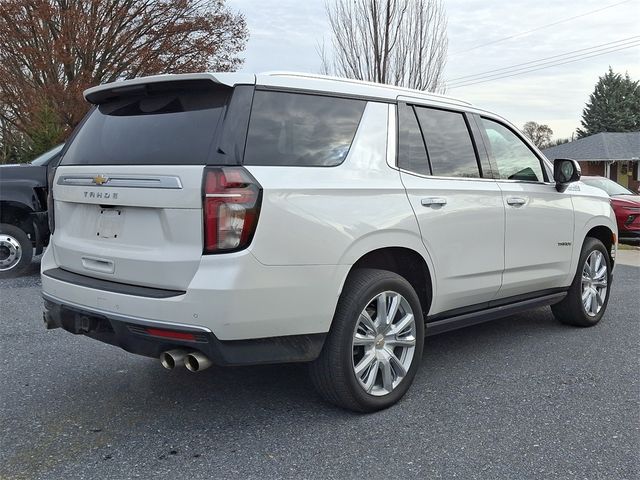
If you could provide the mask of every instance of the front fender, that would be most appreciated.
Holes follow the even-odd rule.
[[[593,192],[589,189],[584,187],[584,193],[579,195],[573,195],[572,200],[575,214],[574,231],[574,245],[570,272],[567,280],[567,284],[571,283],[575,274],[583,245],[587,235],[593,228],[602,226],[608,228],[617,237],[618,232],[615,215],[610,204],[609,198]],[[617,249],[617,240],[612,249],[612,255],[615,256]]]

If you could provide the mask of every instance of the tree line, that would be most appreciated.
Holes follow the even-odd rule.
[[[615,73],[610,66],[608,72],[599,78],[582,113],[581,125],[571,137],[552,140],[553,132],[549,125],[528,121],[523,127],[523,133],[538,147],[543,149],[602,132],[640,132],[640,81],[633,81],[628,74]]]
[[[81,96],[85,89],[98,84],[147,75],[211,70],[218,71],[233,71],[243,63],[238,54],[244,50],[248,37],[248,29],[243,15],[228,8],[222,0],[1,0],[0,5],[0,163],[27,161],[64,140],[86,113],[88,106]]]

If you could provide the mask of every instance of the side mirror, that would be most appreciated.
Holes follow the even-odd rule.
[[[581,169],[579,164],[576,160],[570,159],[554,159],[554,171],[553,173],[556,184],[556,189],[560,192],[566,191],[568,184],[579,180],[581,176]]]

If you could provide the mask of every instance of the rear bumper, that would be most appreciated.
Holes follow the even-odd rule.
[[[47,329],[61,328],[71,333],[83,335],[121,348],[131,353],[158,358],[162,352],[177,348],[200,351],[209,357],[214,364],[221,366],[232,366],[311,361],[317,358],[322,348],[326,334],[297,335],[246,340],[220,341],[208,328],[153,320],[90,308],[65,301],[43,292],[44,304],[43,318]],[[163,331],[181,334],[186,339],[167,338],[161,335]]]
[[[86,309],[190,327],[204,327],[222,341],[233,341],[324,333],[328,333],[342,285],[349,266],[314,265],[292,266],[267,266],[262,264],[248,251],[222,255],[203,256],[197,271],[188,286],[182,290],[162,290],[157,288],[117,283],[112,276],[86,272],[72,272],[67,275],[55,261],[55,242],[46,251],[41,262],[43,292],[64,302]],[[171,271],[167,269],[162,278],[171,277]]]

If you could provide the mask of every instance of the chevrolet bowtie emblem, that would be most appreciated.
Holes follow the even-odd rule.
[[[109,181],[109,177],[101,175],[96,175],[98,176],[93,177],[93,183],[97,185],[101,185],[108,182]]]

